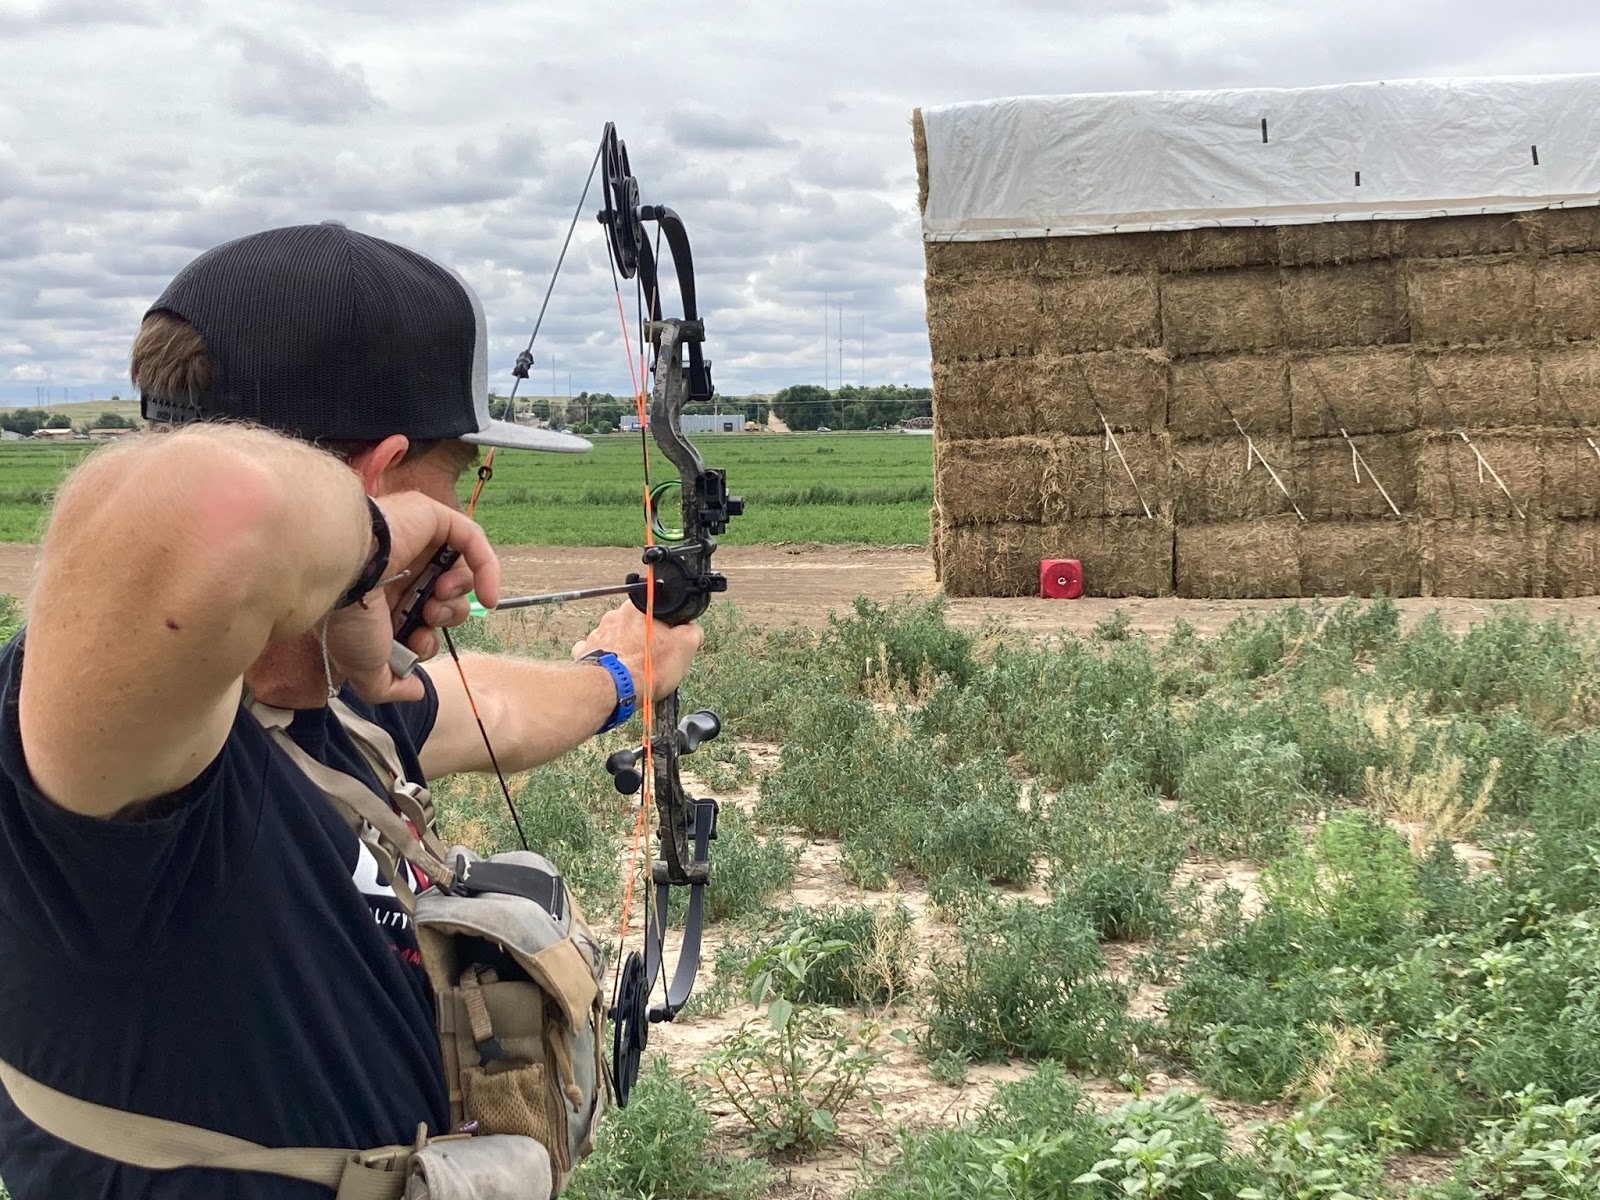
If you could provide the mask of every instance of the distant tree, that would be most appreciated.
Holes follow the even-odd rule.
[[[9,413],[0,414],[0,429],[18,433],[24,436],[28,436],[40,429],[69,429],[73,426],[70,418],[64,415],[37,408],[22,408]]]
[[[109,411],[102,411],[88,428],[95,429],[113,429],[136,428],[135,422],[119,414]]]

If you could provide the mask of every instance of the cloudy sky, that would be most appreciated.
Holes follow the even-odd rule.
[[[1424,76],[1592,71],[1600,8],[1586,0],[1306,0],[959,0],[619,4],[604,0],[316,0],[0,0],[0,404],[127,395],[126,353],[140,315],[179,267],[210,245],[265,227],[331,218],[417,247],[456,267],[481,292],[491,325],[493,385],[507,391],[605,120],[618,123],[647,201],[675,206],[691,230],[718,387],[728,395],[823,380],[825,295],[843,307],[843,381],[926,383],[929,374],[909,119],[914,107],[1007,95],[1159,88],[1301,85]],[[586,212],[538,343],[535,393],[629,389],[599,229]]]

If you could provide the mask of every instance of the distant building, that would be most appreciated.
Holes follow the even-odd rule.
[[[99,441],[110,441],[139,432],[137,428],[121,427],[111,427],[109,428],[91,428],[89,432],[90,440]]]
[[[685,415],[680,418],[681,428],[685,435],[731,433],[746,433],[746,423],[741,412],[712,415]],[[637,415],[625,415],[621,417],[619,427],[623,433],[637,433],[641,429]]]
[[[72,440],[76,435],[72,428],[60,429],[38,429],[31,435],[33,439],[51,441]]]

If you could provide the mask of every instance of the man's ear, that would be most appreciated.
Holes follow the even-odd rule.
[[[388,437],[369,449],[364,450],[352,457],[350,464],[362,479],[364,489],[368,495],[375,496],[384,494],[383,475],[403,460],[410,447],[409,441],[405,436],[397,434]]]

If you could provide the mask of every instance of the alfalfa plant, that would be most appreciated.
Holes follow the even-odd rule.
[[[761,1152],[810,1148],[834,1139],[838,1131],[838,1117],[847,1107],[863,1104],[876,1110],[877,1101],[870,1073],[886,1059],[882,1041],[887,1032],[878,1021],[853,1019],[830,1007],[795,1000],[819,960],[843,951],[844,943],[796,934],[756,957],[748,967],[748,999],[762,1012],[746,1021],[697,1066],[699,1076],[749,1124],[754,1145]],[[888,1035],[903,1040],[897,1032]]]
[[[1125,1039],[1127,988],[1100,975],[1103,967],[1096,930],[1086,914],[1069,900],[1058,898],[1047,904],[993,897],[970,910],[959,923],[960,954],[936,957],[930,974],[924,1050],[931,1057],[950,1052],[972,1060],[1012,1056],[1047,1059],[1104,1070],[1121,1065],[1127,1054]]]
[[[714,1200],[754,1200],[769,1193],[772,1173],[763,1163],[719,1152],[712,1120],[695,1090],[674,1076],[665,1058],[656,1057],[640,1076],[628,1107],[612,1110],[600,1124],[594,1152],[579,1164],[564,1195],[574,1200],[619,1200],[624,1197],[653,1196],[691,1196]]]
[[[1175,920],[1167,895],[1184,852],[1184,833],[1181,821],[1162,807],[1159,796],[1119,767],[1112,767],[1090,783],[1064,788],[1050,804],[1047,820],[1048,881],[1054,890],[1069,897],[1086,913],[1104,939],[1134,939],[1172,932]]]

